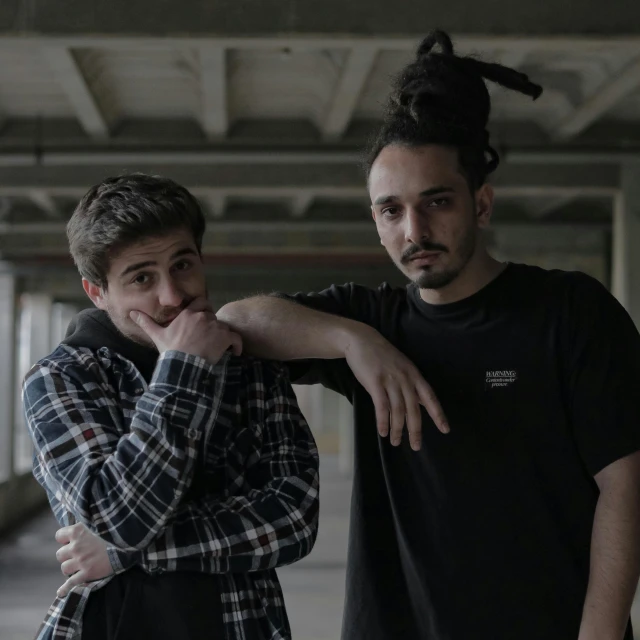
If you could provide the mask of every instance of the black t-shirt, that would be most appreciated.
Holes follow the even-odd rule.
[[[544,270],[523,265],[510,265],[494,281],[468,299],[445,305],[425,304],[415,286],[394,289],[385,284],[373,291],[353,284],[334,286],[318,294],[300,294],[290,297],[303,305],[368,323],[411,358],[437,393],[451,425],[451,434],[441,435],[423,409],[423,444],[420,452],[411,451],[406,435],[397,449],[376,434],[374,405],[342,360],[291,363],[293,377],[304,383],[320,382],[344,394],[353,402],[355,415],[355,458],[343,638],[347,640],[576,640],[588,582],[591,532],[599,492],[593,476],[610,463],[640,449],[640,337],[629,316],[600,283],[583,274]]]

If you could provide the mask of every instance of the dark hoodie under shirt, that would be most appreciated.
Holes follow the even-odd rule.
[[[215,640],[224,636],[218,586],[214,576],[192,572],[175,572],[152,576],[134,567],[114,577],[104,588],[93,593],[89,599],[84,615],[82,637],[88,640],[140,640],[147,637],[156,640]],[[126,337],[117,329],[106,312],[96,309],[81,311],[70,323],[63,344],[77,348],[83,347],[95,350],[105,347],[116,352],[134,364],[149,384],[159,355],[156,349],[141,345]],[[197,471],[185,500],[193,499],[207,490]],[[160,623],[156,614],[159,609],[164,612]]]

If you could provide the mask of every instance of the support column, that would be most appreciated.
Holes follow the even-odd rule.
[[[71,321],[78,314],[78,306],[65,303],[53,303],[51,313],[51,337],[50,350],[55,349],[58,344],[64,339],[68,327]]]
[[[640,161],[623,165],[621,169],[621,190],[614,204],[613,231],[613,239],[612,292],[629,313],[640,330],[640,173]]]
[[[7,480],[12,475],[13,463],[14,406],[15,390],[14,384],[15,378],[15,354],[16,320],[15,275],[8,273],[0,273],[0,417],[0,482]]]
[[[14,442],[14,473],[19,474],[31,471],[32,465],[32,442],[26,426],[21,404],[21,391],[23,378],[35,362],[48,355],[51,351],[51,300],[49,296],[42,294],[22,294],[19,300],[18,337],[16,392],[16,410],[14,418],[15,429]]]
[[[343,396],[338,396],[338,418],[339,440],[339,469],[341,474],[345,476],[351,476],[353,470],[354,428],[353,411],[351,403]]]

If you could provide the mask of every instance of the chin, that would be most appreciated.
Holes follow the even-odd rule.
[[[116,327],[122,335],[134,342],[143,346],[155,348],[155,344],[153,342],[133,321],[123,322],[117,322],[112,318]]]
[[[459,272],[454,270],[432,271],[424,270],[411,280],[420,288],[423,289],[431,289],[435,290],[443,288],[452,283],[458,276]]]

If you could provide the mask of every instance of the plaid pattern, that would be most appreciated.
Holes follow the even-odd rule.
[[[104,347],[97,351],[60,345],[53,354],[37,363],[24,379],[23,398],[27,422],[35,446],[34,475],[44,487],[57,520],[62,526],[81,522],[111,545],[108,553],[116,574],[136,564],[152,575],[167,571],[198,571],[210,574],[222,601],[226,640],[287,639],[291,635],[275,567],[298,561],[312,550],[317,531],[318,511],[318,456],[316,446],[281,364],[225,355],[216,366],[182,352],[168,351],[161,355],[149,386],[132,363]],[[110,577],[73,590],[66,598],[53,601],[36,640],[76,640],[81,637],[82,614],[91,592],[105,585]]]

